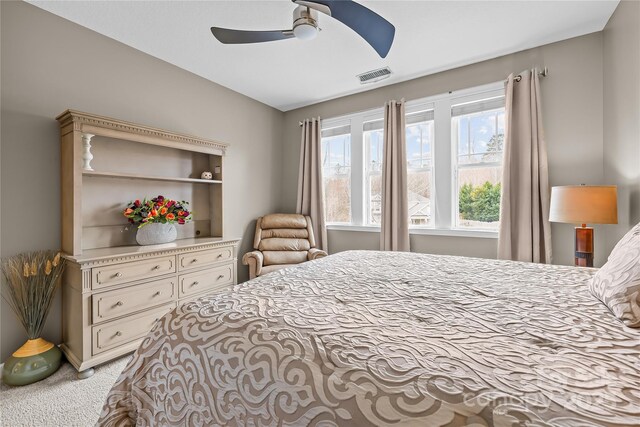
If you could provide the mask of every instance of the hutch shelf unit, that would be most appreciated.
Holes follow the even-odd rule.
[[[178,305],[208,294],[227,289],[237,283],[237,239],[223,238],[223,160],[227,148],[226,144],[72,110],[68,110],[57,117],[61,133],[62,249],[68,262],[62,285],[63,318],[62,323],[63,342],[61,349],[83,379],[93,375],[93,367],[134,351],[158,319]],[[122,213],[127,203],[137,199],[152,198],[158,195],[189,202],[193,220],[186,224],[177,226],[178,238],[175,242],[158,245],[138,246],[135,241],[136,227],[128,224]],[[212,171],[213,179],[199,179],[203,171]]]

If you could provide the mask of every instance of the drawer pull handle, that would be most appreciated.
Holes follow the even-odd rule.
[[[117,336],[121,336],[123,334],[119,331],[118,331],[114,334]]]
[[[196,259],[193,259],[192,258],[191,263],[195,263],[199,260]]]
[[[218,276],[218,280],[223,278],[226,277],[222,274]]]
[[[219,254],[218,254],[217,258],[222,258],[223,254],[221,253]]]
[[[156,297],[154,296],[159,296],[162,294],[160,293],[162,292],[158,291],[152,296]]]
[[[119,278],[123,276],[121,272],[117,272],[115,275],[115,277]]]
[[[118,306],[122,306],[124,303],[121,301],[119,301],[115,304]]]
[[[192,286],[198,285],[200,283],[198,281],[194,281],[192,284]]]
[[[159,322],[157,321],[161,318],[155,318],[155,322]]]
[[[156,270],[160,269],[160,265],[155,265],[152,269],[152,270]]]

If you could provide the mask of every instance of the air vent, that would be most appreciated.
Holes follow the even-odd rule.
[[[365,73],[356,76],[359,80],[361,84],[366,84],[376,82],[387,78],[391,75],[391,71],[388,66],[380,69],[369,71]]]

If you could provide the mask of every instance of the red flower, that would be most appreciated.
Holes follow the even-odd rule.
[[[137,224],[144,223],[167,222],[185,224],[192,219],[192,215],[187,209],[189,203],[172,200],[159,194],[158,196],[151,199],[136,199],[128,204],[125,209],[121,212],[127,218],[129,223]]]

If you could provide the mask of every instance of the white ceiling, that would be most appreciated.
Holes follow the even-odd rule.
[[[353,31],[328,16],[320,14],[319,22],[322,30],[316,39],[307,41],[293,39],[250,45],[223,45],[213,38],[209,27],[214,26],[243,29],[270,30],[291,28],[292,12],[296,6],[290,0],[240,1],[28,1],[34,5],[283,111],[476,62],[553,42],[602,30],[618,4],[618,0],[588,1],[358,1],[388,19],[396,28],[395,40],[386,59],[381,59],[370,46]],[[388,65],[393,72],[391,77],[381,82],[362,86],[355,77],[357,74]]]

